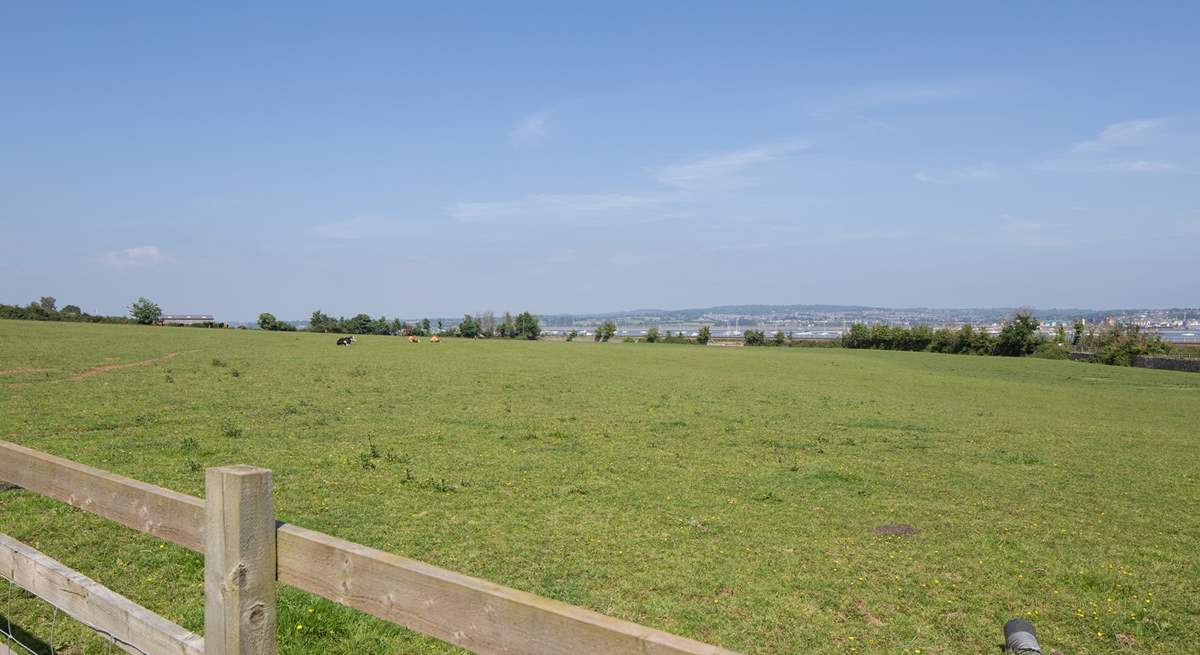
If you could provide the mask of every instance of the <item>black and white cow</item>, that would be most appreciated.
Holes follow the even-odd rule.
[[[337,339],[337,346],[347,346],[351,345],[355,342],[355,338],[352,334],[351,336],[342,337]]]

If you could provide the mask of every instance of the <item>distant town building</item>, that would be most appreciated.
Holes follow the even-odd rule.
[[[159,323],[164,324],[189,325],[214,322],[214,315],[185,315],[165,314],[159,317]]]

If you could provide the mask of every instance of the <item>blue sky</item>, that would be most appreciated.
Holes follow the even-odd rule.
[[[486,309],[552,313],[742,303],[827,303],[899,306],[1196,306],[1200,235],[1199,5],[1187,3],[840,4],[837,8],[701,3],[606,3],[597,6],[464,4],[449,6],[254,4],[0,3],[0,302],[26,302],[46,293],[93,311],[119,313],[139,294],[156,299],[167,312],[210,312],[235,321],[266,311],[296,319],[311,313],[451,316]]]

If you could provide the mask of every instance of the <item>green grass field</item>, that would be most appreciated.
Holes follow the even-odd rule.
[[[996,653],[1002,622],[1019,614],[1035,621],[1044,645],[1066,653],[1195,653],[1200,647],[1200,375],[1054,361],[831,349],[702,348],[696,346],[453,340],[413,345],[400,338],[364,337],[352,348],[337,348],[329,335],[0,321],[0,438],[190,494],[203,496],[204,467],[242,462],[274,469],[276,510],[281,519],[427,562],[747,653]],[[22,540],[190,629],[202,632],[201,557],[24,491],[0,492],[0,531]],[[449,653],[450,647],[303,593],[283,588],[279,613],[282,653]],[[18,596],[10,613],[27,631],[46,640],[52,620],[45,606]],[[59,624],[56,642],[68,653],[104,652],[102,642]],[[97,367],[148,359],[156,362],[62,380]],[[880,536],[876,527],[907,524],[920,531],[907,536]]]

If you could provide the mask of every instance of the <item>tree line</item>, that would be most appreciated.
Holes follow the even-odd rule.
[[[538,319],[528,311],[521,312],[514,318],[507,310],[498,322],[491,310],[476,316],[466,314],[458,324],[446,325],[439,319],[436,324],[436,332],[429,318],[411,323],[396,318],[390,319],[384,316],[373,319],[368,315],[360,313],[350,318],[339,317],[335,318],[316,309],[311,315],[308,330],[314,332],[371,335],[408,336],[429,336],[433,335],[468,338],[506,338],[534,340],[540,338],[541,328]],[[262,329],[273,330],[296,329],[290,324],[278,321],[269,312],[259,316],[259,325]]]
[[[77,305],[71,304],[66,305],[61,308],[57,308],[57,299],[51,296],[43,296],[38,301],[34,301],[25,306],[4,304],[0,304],[0,319],[29,320],[104,323],[131,323],[131,318],[122,316],[114,316],[96,315],[85,312]]]
[[[907,327],[854,323],[842,337],[841,344],[844,348],[935,352],[942,353],[1020,357],[1031,356],[1063,360],[1071,350],[1092,353],[1096,362],[1128,366],[1136,356],[1169,354],[1173,348],[1157,334],[1142,330],[1139,326],[1117,324],[1087,327],[1081,320],[1074,323],[1070,336],[1062,325],[1057,325],[1053,336],[1040,333],[1040,322],[1028,312],[1022,311],[1015,314],[1002,328],[998,336],[966,324],[957,329],[945,328],[935,329],[927,325]]]

